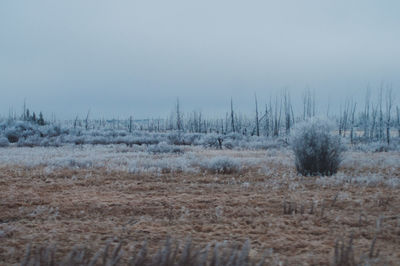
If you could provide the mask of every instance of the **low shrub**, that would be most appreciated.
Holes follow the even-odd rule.
[[[0,147],[5,147],[9,146],[9,142],[7,138],[3,136],[0,136]]]
[[[239,172],[241,168],[240,164],[238,160],[234,158],[223,156],[219,156],[211,159],[206,160],[201,163],[201,168],[206,171],[212,173],[217,174],[230,174],[237,173]]]
[[[170,145],[165,142],[161,142],[161,143],[154,145],[152,145],[148,146],[148,152],[156,154],[161,153],[183,153],[183,149],[181,147],[174,145]]]
[[[328,121],[318,118],[314,118],[310,120],[297,125],[291,140],[291,146],[294,152],[296,169],[301,175],[331,175],[336,173],[342,160],[342,154],[344,150],[344,146],[342,145],[340,136],[334,135],[332,126]]]

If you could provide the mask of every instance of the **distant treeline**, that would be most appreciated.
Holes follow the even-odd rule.
[[[78,116],[73,120],[59,122],[55,118],[45,119],[40,111],[38,116],[27,108],[25,104],[21,116],[11,112],[7,121],[23,120],[31,122],[41,126],[48,124],[56,125],[77,130],[99,130],[103,129],[122,130],[132,133],[134,131],[162,132],[177,131],[185,133],[212,133],[224,135],[232,133],[250,136],[282,137],[289,136],[295,124],[317,116],[321,116],[321,112],[317,111],[315,92],[308,90],[304,92],[301,101],[302,107],[294,110],[290,93],[285,90],[279,96],[271,97],[269,101],[260,107],[256,94],[254,97],[254,115],[252,116],[242,114],[234,108],[234,104],[231,98],[229,111],[221,118],[205,118],[201,111],[183,112],[178,98],[175,104],[174,109],[168,117],[156,119],[135,120],[133,115],[126,119],[91,119],[90,111],[83,117]],[[340,104],[340,110],[334,114],[329,113],[329,110],[322,114],[335,124],[339,135],[349,138],[351,143],[363,141],[384,141],[389,145],[393,137],[400,137],[400,108],[396,103],[392,87],[383,85],[376,91],[377,97],[373,97],[370,89],[366,89],[365,100],[361,103],[349,99]]]

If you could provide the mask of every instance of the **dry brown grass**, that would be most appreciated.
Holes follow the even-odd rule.
[[[200,174],[155,174],[141,175],[103,169],[92,169],[80,170],[62,169],[47,173],[42,167],[28,168],[13,166],[4,166],[0,170],[0,265],[10,265],[20,263],[28,243],[34,247],[52,244],[57,246],[56,256],[64,256],[77,244],[88,247],[92,253],[104,247],[107,241],[111,239],[122,241],[127,255],[134,244],[147,240],[149,248],[155,250],[169,236],[183,240],[190,236],[196,244],[204,246],[211,241],[227,241],[231,243],[244,243],[248,238],[251,243],[250,256],[261,256],[265,250],[271,250],[275,260],[289,264],[316,265],[325,265],[333,262],[334,250],[338,237],[348,238],[352,235],[354,257],[368,256],[372,240],[376,238],[374,249],[380,251],[377,264],[396,265],[400,260],[400,189],[382,186],[370,187],[356,185],[323,187],[314,182],[316,177],[291,179],[284,177],[296,170],[283,164],[270,164],[271,174],[260,173],[258,165],[236,174],[224,175]],[[244,156],[242,152],[217,152],[238,157]],[[279,179],[279,185],[274,187],[265,184],[273,183],[274,179]],[[256,157],[263,154],[256,152],[251,156]],[[291,182],[297,183],[297,188],[292,188]],[[354,169],[348,168],[341,171],[350,172]]]

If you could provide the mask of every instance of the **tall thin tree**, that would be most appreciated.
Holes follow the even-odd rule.
[[[236,132],[235,127],[235,120],[233,106],[233,101],[231,97],[231,128],[232,132]]]
[[[386,91],[386,99],[385,103],[386,109],[386,141],[389,146],[390,143],[390,136],[391,118],[391,113],[393,102],[393,97],[392,88],[390,87],[388,87]]]
[[[258,105],[256,93],[255,95],[255,103],[256,115],[255,119],[256,125],[256,135],[259,136],[260,136],[259,123]]]

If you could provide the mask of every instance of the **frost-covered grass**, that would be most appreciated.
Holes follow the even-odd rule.
[[[9,146],[9,142],[7,138],[3,136],[0,136],[0,147],[5,147]]]
[[[400,187],[400,153],[395,151],[380,153],[368,153],[356,151],[349,151],[345,153],[343,162],[337,174],[330,177],[299,177],[295,170],[294,155],[289,149],[249,150],[244,151],[230,150],[206,149],[200,146],[177,146],[163,143],[155,145],[134,145],[130,147],[122,144],[110,145],[67,145],[59,147],[4,147],[0,149],[0,167],[12,165],[29,168],[42,167],[47,173],[55,170],[64,168],[73,169],[96,169],[101,168],[110,171],[119,171],[134,174],[195,174],[233,175],[237,179],[252,185],[276,187],[286,186],[297,187],[303,186],[301,180],[323,186],[353,185],[362,186],[383,185],[393,187]]]
[[[35,147],[31,148],[23,147],[13,147],[3,148],[3,152],[0,153],[0,165],[15,165],[33,168],[39,166],[46,167],[47,170],[63,168],[106,168],[111,171],[123,171],[133,173],[171,173],[175,172],[194,173],[198,173],[206,171],[216,172],[220,173],[223,169],[232,173],[244,166],[249,166],[260,161],[259,158],[233,158],[226,156],[218,156],[223,151],[212,151],[206,152],[200,147],[187,147],[184,149],[179,146],[164,144],[144,146],[135,145],[131,147],[127,147],[124,145],[104,145],[100,146],[84,145],[78,146],[72,145],[68,145],[60,147]]]
[[[187,234],[204,246],[211,241],[252,241],[252,254],[263,254],[266,248],[271,248],[280,259],[290,265],[308,264],[329,265],[337,236],[354,236],[354,249],[359,251],[355,256],[360,257],[370,250],[370,243],[380,229],[376,249],[381,250],[381,257],[398,262],[396,235],[400,224],[399,207],[400,153],[395,151],[374,153],[350,150],[345,153],[344,160],[337,174],[328,177],[316,176],[302,176],[297,174],[293,152],[287,148],[260,150],[235,150],[162,143],[156,144],[128,146],[124,144],[100,145],[64,145],[60,147],[18,147],[14,145],[0,148],[0,167],[2,175],[0,186],[2,206],[0,229],[0,236],[4,248],[0,248],[0,256],[4,261],[18,263],[29,243],[34,247],[56,243],[63,257],[76,243],[88,246],[93,255],[109,239],[123,238],[128,256],[135,247],[127,243],[148,239],[152,250],[159,248],[156,242],[170,235],[182,240]],[[173,152],[178,147],[181,152]]]
[[[223,174],[230,174],[237,173],[241,170],[242,166],[240,160],[236,158],[233,158],[225,156],[220,156],[205,160],[201,163],[201,168],[211,173],[218,174],[216,173]]]
[[[284,149],[288,147],[288,136],[282,135],[278,137],[254,136],[248,132],[245,134],[233,133],[219,134],[215,132],[203,133],[197,133],[173,131],[174,130],[159,132],[140,130],[134,130],[130,132],[126,129],[122,129],[109,127],[85,128],[81,126],[74,127],[73,125],[67,123],[61,124],[48,124],[40,127],[38,124],[25,121],[6,121],[4,120],[0,122],[0,147],[14,146],[21,147],[56,147],[72,145],[112,145],[123,144],[129,147],[138,146],[145,146],[154,153],[179,153],[183,147],[190,146],[202,147],[208,149],[241,150],[245,151],[250,150],[269,150]],[[400,139],[394,133],[389,146],[385,142],[372,140],[368,142],[364,140],[360,137],[355,140],[355,144],[350,145],[348,139],[344,138],[342,140],[350,150],[367,152],[400,151]]]
[[[11,145],[21,147],[46,147],[50,146],[57,147],[71,144],[80,145],[88,144],[97,145],[124,144],[128,146],[139,145],[161,145],[153,147],[155,153],[169,152],[167,145],[180,146],[198,146],[215,149],[246,149],[257,150],[280,147],[286,145],[282,140],[274,138],[247,136],[236,133],[230,133],[225,135],[214,133],[205,134],[173,131],[161,132],[153,132],[136,130],[131,132],[123,130],[108,128],[90,129],[70,127],[59,125],[50,125],[40,126],[31,122],[21,121],[0,122],[0,145],[3,146]],[[173,147],[176,153],[176,147]]]

